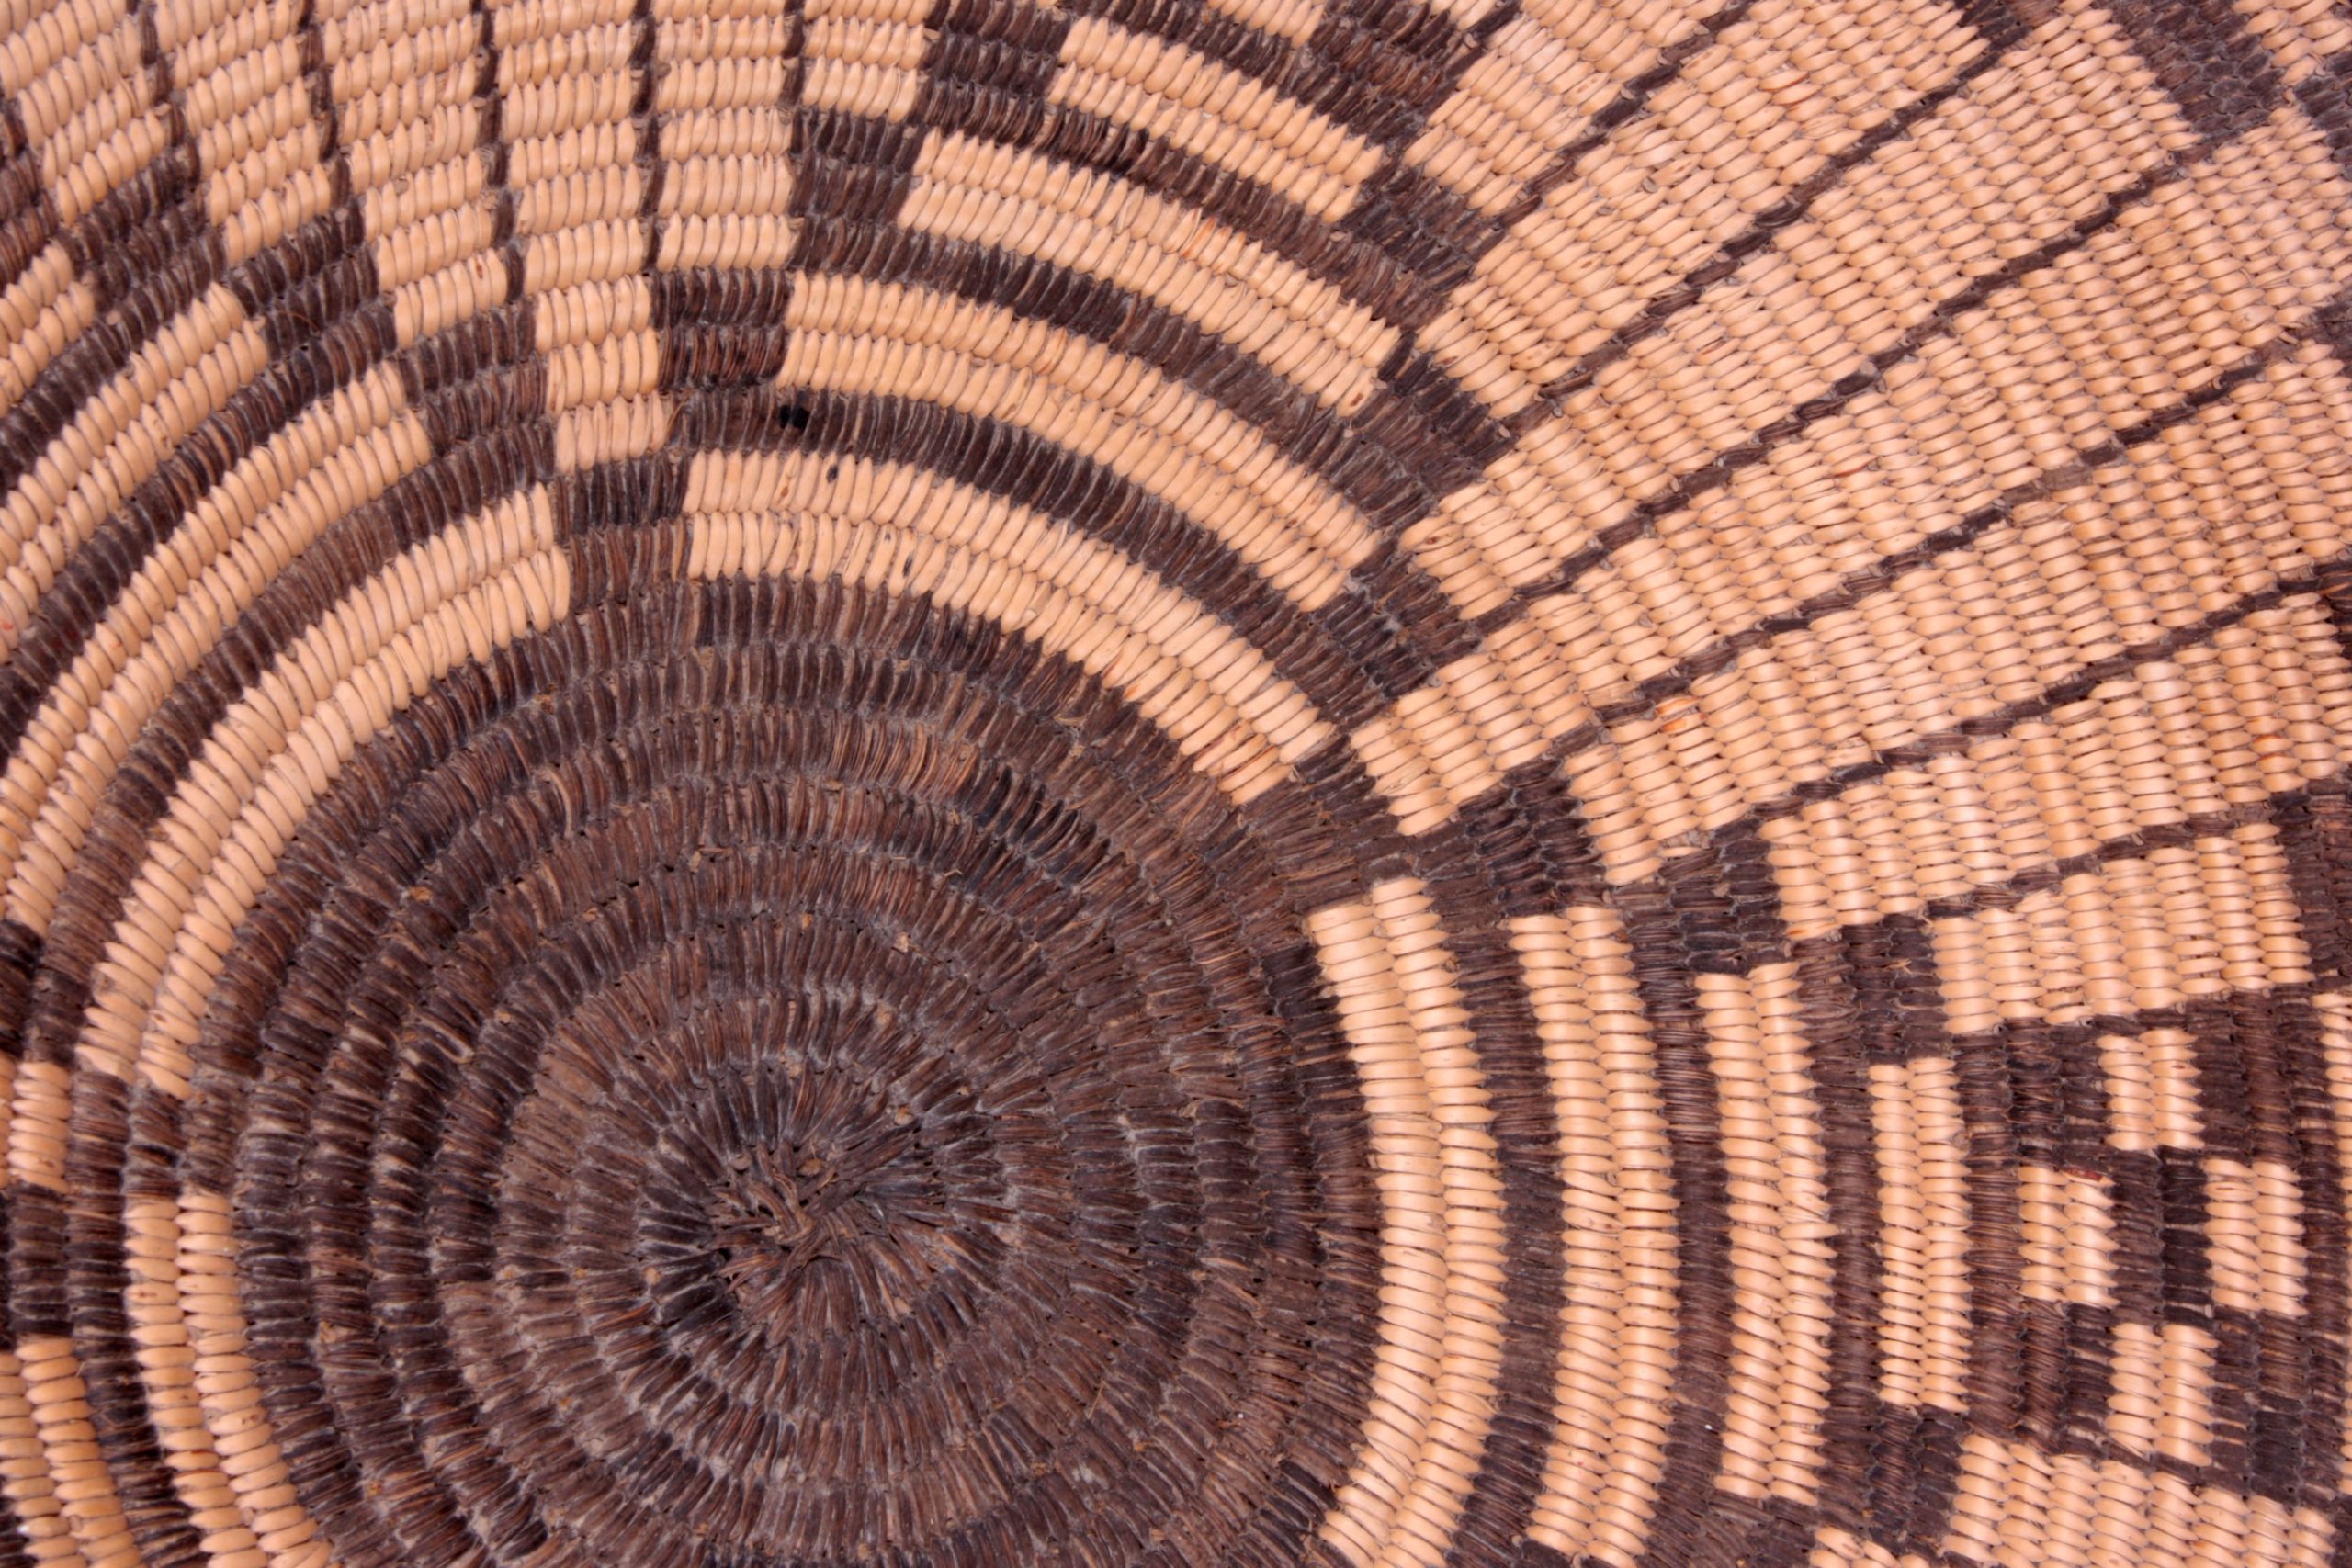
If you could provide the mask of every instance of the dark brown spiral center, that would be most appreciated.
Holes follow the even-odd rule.
[[[737,1149],[727,1161],[729,1177],[710,1199],[711,1261],[741,1313],[779,1336],[837,1331],[856,1321],[899,1318],[954,1258],[946,1241],[948,1194],[910,1129],[912,1114],[899,1106],[886,1122],[866,1122],[833,1137],[775,1138]]]

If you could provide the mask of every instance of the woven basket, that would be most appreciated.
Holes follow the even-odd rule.
[[[2330,1568],[2352,1558],[2352,13],[2321,0],[6,0],[0,81],[0,1568]]]

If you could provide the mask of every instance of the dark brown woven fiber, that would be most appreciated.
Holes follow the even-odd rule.
[[[0,65],[0,1568],[2352,1568],[2352,8],[2310,0],[6,0]]]

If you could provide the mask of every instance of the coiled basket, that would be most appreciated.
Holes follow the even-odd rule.
[[[2352,1548],[2352,13],[2319,0],[5,0],[0,58],[0,1568],[2337,1568]]]

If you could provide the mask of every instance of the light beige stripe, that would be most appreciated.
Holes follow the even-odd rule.
[[[1560,914],[1521,917],[1509,923],[1544,1047],[1559,1141],[1565,1276],[1555,1382],[1554,1427],[1528,1533],[1566,1558],[1631,1565],[1641,1556],[1663,1467],[1677,1331],[1676,1238],[1671,1156],[1650,1032],[1634,978],[1632,948],[1618,915],[1604,907],[1578,907]]]
[[[1047,100],[1137,130],[1272,191],[1329,223],[1347,212],[1363,183],[1380,165],[1379,146],[1286,99],[1264,83],[1219,64],[1182,45],[1126,28],[1105,17],[1085,15],[1073,22],[1065,39]]]
[[[1398,878],[1374,886],[1368,902],[1330,906],[1306,919],[1359,1075],[1383,1201],[1382,1336],[1357,1461],[1322,1524],[1321,1537],[1360,1568],[1433,1568],[1442,1561],[1476,1474],[1489,1425],[1499,1370],[1503,1247],[1501,1182],[1487,1097],[1442,925],[1421,884]]]
[[[26,1061],[17,1064],[10,1081],[9,1174],[14,1180],[60,1193],[66,1190],[63,1168],[70,1114],[70,1069],[55,1063]]]
[[[1830,28],[1791,0],[1763,4],[1689,63],[1489,252],[1419,344],[1499,413],[1515,413],[1726,242],[1860,132],[1984,51],[1950,6],[1917,0],[1878,7],[1875,28]],[[2079,66],[2086,33],[2113,35],[2113,25],[2095,13],[2085,21],[2052,17],[1992,70],[1758,254],[1577,399],[1602,418],[1639,382],[1660,414],[1679,408],[1695,429],[1713,415],[1755,428],[1777,416],[1738,404],[1784,367],[1803,373],[1823,339],[1814,331],[1826,311],[1860,327],[1845,346],[1863,354],[1897,335],[1932,304],[2018,248],[2061,233],[2122,180],[2085,178],[2085,152],[2067,146],[2067,123],[2103,109],[2098,164],[2155,167],[2177,113],[2142,72],[2110,59],[2089,88]],[[1902,232],[1903,212],[1879,213],[1867,240],[1853,232],[1856,194],[1882,194],[1893,178],[1936,220]],[[1809,90],[1792,98],[1757,91],[1758,79],[1801,70]],[[2144,114],[2120,120],[2108,106],[2135,100]],[[1770,334],[1771,351],[1743,343],[1749,328]],[[1751,105],[1736,129],[1723,106]],[[1695,343],[1713,351],[1702,361],[1683,357]],[[1839,372],[1815,364],[1824,386]]]
[[[2110,1183],[2102,1176],[2026,1162],[2018,1170],[2023,1294],[2030,1298],[2091,1307],[2110,1307],[2115,1246]]]
[[[0,1493],[5,1493],[29,1556],[45,1568],[60,1563],[80,1564],[84,1560],[75,1551],[44,1460],[40,1436],[28,1403],[22,1360],[12,1351],[0,1350]]]
[[[2244,1161],[2215,1156],[2205,1159],[2207,1253],[2216,1309],[2297,1317],[2303,1313],[2306,1252],[2302,1243],[2303,1200],[2300,1177],[2291,1167],[2273,1160]]]
[[[1875,1150],[1880,1176],[1879,1393],[1890,1403],[1907,1407],[1930,1405],[1955,1412],[1965,1409],[1964,1381],[1971,1337],[1966,1144],[1953,1062],[1948,1057],[1926,1057],[1905,1063],[1873,1064],[1870,1073]]]
[[[1485,214],[1498,215],[1516,200],[1523,185],[1576,139],[1597,112],[1620,96],[1629,82],[1652,69],[1667,45],[1695,32],[1708,8],[1703,0],[1538,0],[1500,29],[1462,76],[1454,93],[1430,115],[1425,128],[1406,153],[1407,160]]]
[[[1306,696],[1209,610],[1160,582],[1137,564],[1073,528],[920,468],[821,456],[726,453],[697,457],[690,472],[684,512],[690,529],[686,570],[698,579],[749,574],[843,581],[888,591],[920,592],[949,607],[977,613],[1088,670],[1117,688],[1231,796],[1245,803],[1287,774],[1289,765],[1334,738]]]
[[[296,1495],[271,1428],[258,1404],[243,1318],[236,1304],[228,1201],[215,1195],[193,1190],[181,1201],[131,1197],[125,1204],[127,1259],[135,1281],[129,1306],[145,1395],[175,1492],[187,1506],[215,1568],[322,1568],[331,1552]]]
[[[912,110],[920,94],[927,35],[921,16],[906,17],[910,7],[897,0],[820,0],[810,6],[803,101],[811,107],[902,122]]]
[[[71,1341],[63,1337],[40,1336],[20,1340],[16,1350],[50,1495],[70,1537],[52,1536],[50,1549],[56,1553],[43,1568],[61,1563],[72,1568],[137,1568],[139,1558],[89,1416],[86,1390]],[[41,1490],[37,1481],[28,1490],[38,1496]]]
[[[68,344],[75,340],[96,318],[96,292],[80,276],[62,243],[52,243],[36,256],[14,283],[0,294],[0,340],[8,344],[5,355],[0,355],[0,407],[15,406]]]
[[[269,360],[266,337],[228,288],[217,286],[201,295],[89,399],[0,504],[0,657],[11,652],[46,590],[64,562],[163,463],[184,437],[254,380]]]
[[[612,280],[577,284],[536,297],[535,344],[548,363],[545,411],[555,419],[557,468],[567,473],[598,463],[656,450],[665,442],[670,426],[670,405],[658,390],[660,344],[653,328],[650,284],[641,273]]]
[[[466,658],[479,659],[520,636],[546,629],[569,613],[569,563],[555,547],[552,508],[544,487],[514,496],[416,546],[350,593],[285,652],[222,716],[187,771],[148,843],[146,858],[126,900],[127,917],[94,975],[95,1000],[79,1043],[85,1066],[130,1077],[179,1098],[188,1094],[189,1050],[235,932],[275,868],[291,832],[353,752],[427,685]],[[161,943],[168,956],[153,963],[153,945]]]
[[[2013,486],[2070,462],[2075,450],[2209,382],[2245,353],[2309,320],[2352,259],[2352,241],[2316,216],[2352,196],[2312,126],[2287,111],[2170,185],[2026,287],[2004,290],[1885,375],[1885,389],[1861,396],[1732,481],[1700,511],[1659,520],[1669,581],[1685,578],[1705,637],[1737,628],[1708,624],[1709,571],[1742,588],[1737,613],[1783,611],[1822,585],[1813,580],[1915,544]],[[1984,254],[1943,283],[1883,301],[1836,272],[1798,284],[1792,254],[1759,256],[1675,326],[1569,400],[1562,416],[1530,432],[1521,449],[1414,536],[1434,549],[1426,563],[1465,604],[1492,594],[1488,575],[1520,586],[1541,580],[1634,506],[1827,386],[1851,354],[1883,350],[2004,253],[1987,237]],[[1734,366],[1754,347],[1731,321],[1815,318],[1834,301],[1837,322],[1770,351],[1775,365],[1815,366],[1784,387]],[[2315,389],[2287,397],[2279,400],[2299,422],[2340,420],[2342,403]],[[1897,204],[1878,221],[1844,223],[1883,239],[1855,253],[1857,267],[1917,218]],[[2274,201],[2249,209],[2237,193],[2282,184],[2326,194],[2305,208]],[[1790,549],[1817,565],[1807,574],[1785,570]],[[2248,414],[2224,408],[2199,423],[2209,428]],[[1718,408],[1740,388],[1754,408]],[[2334,370],[2307,363],[2303,376],[2329,381]],[[2104,197],[2093,187],[2075,198],[2096,208]],[[2177,439],[2142,455],[2160,460]]]
[[[2169,661],[2154,662],[2098,687],[2084,701],[1918,768],[1904,769],[1765,828],[1792,905],[1788,913],[1792,934],[1815,935],[1869,908],[1888,913],[1969,894],[2052,861],[2095,852],[2125,837],[2269,795],[2290,792],[2341,771],[2352,759],[2344,724],[2352,721],[2352,670],[2317,597],[2294,597]],[[1839,857],[1857,854],[1871,894],[1841,913],[1821,900]],[[2257,946],[2238,940],[2229,960],[2251,976]],[[1810,758],[1792,779],[1812,775]]]
[[[2214,1423],[2211,1402],[2214,1337],[2204,1325],[2177,1322],[2153,1324],[2117,1322],[2112,1328],[2107,1426],[2109,1436],[2130,1451],[2198,1468],[2211,1462]]]
[[[17,96],[19,113],[46,191],[57,207],[61,228],[125,180],[158,148],[162,118],[147,107],[139,72],[137,30],[119,6],[85,5],[13,18],[0,50],[0,89]],[[0,410],[14,405],[62,349],[90,325],[96,314],[96,292],[79,276],[62,239],[51,239],[0,296],[0,340],[7,345],[0,363]],[[92,159],[92,137],[106,130],[118,132],[97,154],[95,169],[74,170]]]
[[[2282,4],[2269,4],[2260,0],[2234,0],[2233,7],[2245,20],[2278,68],[2287,85],[2297,86],[2325,67],[2334,57],[2352,49],[2352,21],[2330,6],[2313,6],[2306,0],[2287,0]]]
[[[661,151],[666,158],[682,161],[695,157],[755,158],[767,167],[781,169],[787,176],[792,122],[785,112],[772,105],[684,109],[662,118],[658,127]]]
[[[1804,783],[2004,703],[2029,699],[2083,668],[2352,549],[2352,481],[2313,471],[2301,455],[2345,440],[2352,389],[2318,344],[2295,352],[2238,394],[2081,482],[2018,508],[2007,525],[1900,578],[1867,601],[1774,637],[1642,716],[1611,726],[1605,743],[1569,763],[1584,796],[1637,819],[1633,860],[1610,866],[1617,877],[1680,834],[1729,819]],[[1566,683],[1547,727],[1555,736],[1748,624],[1836,585],[1836,570],[1792,581],[1762,538],[1787,525],[1819,547],[1827,530],[1901,516],[1861,491],[1809,523],[1775,501],[1770,475],[1754,492],[1724,493],[1594,570],[1572,592],[1537,601],[1527,617],[1559,651],[1546,661],[1552,681]],[[2345,765],[2321,725],[2342,701],[2344,659],[2314,596],[2298,597],[2217,640],[2222,665],[2199,677],[2229,685],[2236,702],[2188,726],[2177,714],[2128,720],[2166,726],[2168,751],[2200,757],[2243,744],[2261,763],[2269,790],[2292,789]],[[1957,854],[1939,841],[1972,829],[1983,808],[1955,796],[1943,811],[1906,816],[1868,809],[1868,831],[1915,869],[1889,875],[1891,888],[1920,878],[1921,898],[1951,897],[2031,862],[2018,840],[1988,845],[1989,857]],[[1464,540],[1504,507],[1480,491],[1409,544],[1474,606],[1499,604],[1519,570]],[[2236,452],[2228,475],[2246,546],[2225,555],[2183,542],[2171,497]],[[1431,826],[1489,776],[1444,792],[1409,773],[1376,772],[1403,817]],[[2022,729],[2065,727],[2069,750],[2103,751],[2114,744],[2124,717],[2086,704]],[[1918,541],[1905,524],[1877,540],[1851,532],[1837,546],[1849,570]],[[1914,770],[1871,789],[1974,787],[1975,767]],[[2236,638],[2252,637],[2308,671],[2294,680],[2249,666]],[[2218,796],[2185,761],[2169,794],[2183,813]],[[1545,480],[1503,464],[1491,489],[1520,498]],[[1845,467],[1866,477],[1893,447],[1875,440],[1847,453]],[[1973,745],[1971,756],[2026,768],[2007,738]],[[1549,548],[1517,534],[1516,559],[1544,564]],[[1646,775],[1638,800],[1609,778],[1623,771]],[[2088,831],[2096,815],[2059,812],[2051,820]],[[2140,810],[2143,827],[2165,819],[2154,795]],[[1431,698],[1410,694],[1384,720]],[[1959,514],[1938,512],[1918,522],[1957,523]],[[1746,583],[1787,583],[1759,597]]]
[[[1982,578],[1968,555],[1952,555],[1851,611],[1838,613],[1624,722],[1565,764],[1611,880],[1640,880],[1713,830],[1831,771],[2040,692],[2093,660],[2165,635],[2168,625],[2319,564],[2308,551],[2340,544],[2335,513],[2293,506],[2304,525],[2290,527],[2282,478],[2279,523],[2231,563],[2223,581],[2152,580],[2143,605],[2119,600],[2104,631],[2076,596],[2068,608],[2078,640],[2051,637],[2056,604],[2076,581],[2125,581],[2089,554],[2113,513],[2094,499],[1984,546]],[[2171,659],[2132,669],[2068,706],[1766,823],[1792,933],[1800,938],[1970,894],[2106,842],[2242,803],[2249,768],[2266,794],[2291,792],[2352,765],[2352,670],[2318,594],[2294,594]],[[1547,708],[1496,703],[1473,731],[1442,681],[1411,694],[1356,733],[1355,743],[1401,821],[1417,832],[1437,824],[1527,756],[1527,727],[1554,739],[1583,726],[1577,671],[1625,658],[1645,604],[1626,591],[1598,625],[1566,621],[1544,629],[1559,656],[1532,667],[1548,676]],[[2003,659],[1950,646],[1962,601],[1979,621],[2012,602],[2018,633]],[[2230,963],[2253,964],[2254,949],[2240,943]]]
[[[1124,181],[967,136],[929,136],[915,162],[915,182],[899,221],[917,231],[1007,248],[1102,279],[1143,297],[1229,343],[1342,415],[1358,411],[1376,387],[1376,372],[1398,334],[1329,285],[1187,205],[1154,197]]]
[[[2086,1568],[2129,1562],[2136,1568],[2320,1568],[2328,1562],[2335,1533],[2330,1517],[2315,1508],[2292,1509],[2273,1501],[2144,1470],[2119,1461],[2098,1461],[2074,1455],[2053,1456],[2028,1446],[1974,1434],[1963,1439],[1958,1495],[1945,1551],[1996,1568]]]
[[[2193,1150],[2202,1146],[2195,1037],[2187,1031],[2168,1028],[2147,1031],[2137,1035],[2103,1035],[2098,1044],[2108,1090],[2107,1141],[2112,1147],[2132,1152],[2147,1152],[2161,1148]]]
[[[60,3],[56,0],[18,0],[10,6],[0,28],[0,90],[17,96],[59,62],[119,25],[127,8],[119,4]]]
[[[1723,1466],[1715,1484],[1733,1494],[1810,1503],[1816,1492],[1828,1393],[1834,1224],[1829,1213],[1817,1105],[1812,1092],[1809,1048],[1801,1032],[1800,991],[1794,964],[1761,965],[1749,975],[1699,975],[1696,981],[1718,1093],[1729,1201],[1729,1262],[1734,1294]]]
[[[320,22],[338,119],[341,152],[361,207],[379,289],[391,297],[398,342],[404,347],[503,301],[506,286],[503,262],[490,251],[496,226],[486,158],[477,151],[481,130],[479,25],[467,0],[418,0],[415,5],[372,2]]]
[[[1546,624],[1529,618],[1489,636],[1484,649],[1443,666],[1431,684],[1405,695],[1386,713],[1369,720],[1351,735],[1351,743],[1408,834],[1426,832],[1450,819],[1462,806],[1499,784],[1508,770],[1540,758],[1548,744],[1590,722],[1592,716],[1563,666],[1574,651],[1555,641]]]
[[[2171,1007],[2268,983],[2281,971],[2309,971],[2296,927],[2297,907],[2277,828],[2258,821],[2231,832],[2107,863],[2017,901],[2015,906],[1931,921],[1949,1025],[1955,1033],[1979,1033],[2014,1019],[2061,1022]]]
[[[777,385],[928,400],[1026,429],[1095,461],[1154,493],[1221,538],[1304,610],[1325,604],[1377,541],[1360,513],[1310,473],[1285,459],[1251,424],[1137,361],[1040,321],[932,291],[825,273],[798,281],[786,315],[791,342]]]
[[[276,88],[275,96],[244,112],[248,118],[232,123],[211,145],[220,164],[206,170],[206,215],[221,235],[224,260],[232,266],[274,245],[300,225],[326,211],[333,202],[332,173],[322,157],[325,129],[311,118],[307,85],[300,78],[298,58],[295,77]],[[246,150],[247,130],[270,137]]]
[[[1898,1558],[1892,1551],[1875,1541],[1860,1537],[1838,1526],[1821,1526],[1815,1530],[1814,1549],[1805,1560],[1805,1568],[1930,1568],[1929,1559],[1915,1552]]]
[[[149,103],[152,95],[141,65],[137,25],[118,10],[123,19],[22,88],[17,102],[40,169],[42,181],[62,227],[73,225],[153,161],[170,141],[165,115]]]
[[[5,776],[0,811],[26,799],[40,803],[8,883],[6,910],[31,929],[43,931],[100,795],[140,726],[275,575],[338,519],[430,458],[430,437],[403,403],[398,373],[384,366],[307,410],[190,508],[182,525],[154,550],[63,677],[51,687]]]
[[[557,417],[555,430],[556,466],[559,472],[574,472],[592,466],[660,450],[666,443],[671,424],[669,403],[660,395],[648,395],[570,410]]]
[[[1329,10],[1323,0],[1207,0],[1206,9],[1294,44],[1304,44],[1313,38]]]

